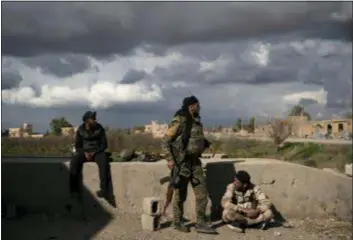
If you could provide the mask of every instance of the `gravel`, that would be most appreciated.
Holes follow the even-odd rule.
[[[140,223],[140,217],[126,214],[121,214],[111,221],[97,218],[88,221],[76,220],[69,218],[54,218],[39,216],[27,216],[17,220],[2,220],[2,239],[17,240],[26,240],[30,239],[39,240],[56,240],[60,239],[65,240],[85,240],[89,239],[100,240],[112,240],[116,239],[139,240],[150,240],[154,239],[169,240],[192,240],[196,239],[203,240],[217,240],[242,239],[253,240],[267,239],[271,240],[282,239],[288,239],[292,240],[299,239],[305,240],[328,239],[352,239],[352,223],[337,221],[332,219],[322,220],[311,220],[313,219],[299,220],[291,219],[283,226],[272,227],[265,231],[254,229],[249,229],[243,234],[233,232],[226,226],[222,226],[218,228],[219,235],[211,235],[197,234],[193,228],[191,233],[180,233],[172,229],[172,227],[166,227],[154,232],[142,231]]]

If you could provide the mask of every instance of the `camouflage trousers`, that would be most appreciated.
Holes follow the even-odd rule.
[[[261,212],[257,218],[253,219],[248,218],[242,214],[232,209],[227,209],[227,208],[223,210],[222,217],[223,221],[227,223],[235,221],[241,221],[246,222],[248,226],[261,223],[265,221],[271,220],[273,218],[273,214],[271,210],[269,209],[262,211]]]
[[[195,195],[196,205],[196,211],[197,223],[200,224],[205,222],[205,215],[208,199],[208,194],[206,186],[206,182],[201,164],[199,165],[191,166],[190,170],[191,176],[189,177],[180,177],[180,183],[178,188],[174,189],[173,203],[173,207],[174,223],[180,223],[182,219],[184,212],[184,203],[187,197],[188,183],[190,182],[193,189]]]

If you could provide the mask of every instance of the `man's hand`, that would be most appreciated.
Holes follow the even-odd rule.
[[[93,156],[94,154],[90,152],[85,152],[84,154],[86,159],[88,160],[86,161],[92,161],[93,160]]]
[[[242,211],[248,218],[253,219],[257,218],[260,214],[260,210],[258,209],[247,208],[243,208]]]
[[[175,166],[175,164],[174,160],[168,160],[168,161],[167,165],[170,170]]]

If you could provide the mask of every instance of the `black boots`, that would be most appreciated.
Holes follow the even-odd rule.
[[[197,233],[212,234],[218,234],[218,232],[213,228],[206,224],[196,224],[195,228]],[[181,232],[188,233],[190,232],[190,228],[183,223],[174,223],[174,229],[175,229]]]
[[[215,229],[210,226],[206,224],[196,224],[195,229],[197,230],[195,231],[199,233],[210,234],[218,234],[218,233]]]
[[[190,232],[190,228],[183,223],[174,223],[174,229],[178,230],[178,231],[186,233]]]
[[[96,194],[99,198],[108,198],[108,194],[109,195],[107,191],[101,189],[97,191]]]
[[[247,227],[245,223],[240,222],[236,221],[231,222],[233,223],[228,224],[228,227],[232,230],[239,233],[244,233],[246,228]]]

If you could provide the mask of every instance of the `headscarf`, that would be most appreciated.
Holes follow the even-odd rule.
[[[185,127],[183,130],[182,138],[182,142],[183,144],[182,148],[184,151],[187,147],[190,136],[193,120],[191,115],[189,111],[189,106],[193,104],[198,103],[199,101],[195,96],[192,96],[184,98],[181,109],[180,109],[175,113],[174,117],[178,116],[182,116],[186,118],[186,122]]]

